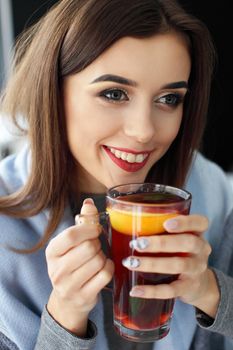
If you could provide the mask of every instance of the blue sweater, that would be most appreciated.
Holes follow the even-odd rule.
[[[0,215],[0,329],[2,335],[0,339],[0,350],[18,348],[22,350],[61,349],[89,349],[102,350],[113,349],[110,339],[106,337],[106,328],[104,330],[103,297],[99,302],[90,315],[90,333],[88,339],[80,339],[66,331],[52,319],[46,310],[45,306],[51,293],[52,287],[48,276],[44,249],[29,255],[20,255],[8,250],[3,246],[8,245],[20,248],[27,248],[34,245],[42,235],[47,224],[49,215],[48,209],[35,216],[25,219],[15,219]],[[226,177],[222,170],[216,165],[197,154],[187,180],[186,188],[193,194],[192,207],[191,211],[205,215],[209,218],[210,226],[205,236],[211,243],[213,251],[209,261],[212,266],[223,270],[227,273],[233,269],[231,256],[233,237],[233,213],[230,214],[233,208],[233,195]],[[207,339],[211,347],[204,347],[205,350],[228,350],[233,349],[233,341],[229,336],[233,334],[233,322],[229,323],[229,317],[233,318],[233,302],[228,295],[233,289],[233,283],[231,278],[226,276],[216,269],[215,271],[221,291],[221,301],[215,321],[210,325],[205,323],[204,319],[196,318],[195,308],[177,301],[176,303],[171,330],[167,337],[153,345],[155,350],[183,350],[196,349],[201,350],[200,343]],[[26,146],[17,156],[11,156],[3,160],[0,164],[0,196],[11,193],[20,188],[27,180],[30,167],[30,154]],[[54,236],[75,223],[69,206],[67,207],[58,229],[54,232]],[[203,331],[204,328],[225,335],[226,337],[213,333]],[[213,336],[217,338],[211,343]],[[221,346],[216,347],[217,341]],[[220,254],[221,248],[225,251]],[[225,239],[229,242],[225,245]]]

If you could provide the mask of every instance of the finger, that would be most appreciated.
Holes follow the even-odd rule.
[[[92,240],[87,240],[83,242],[78,246],[72,249],[66,254],[61,257],[60,258],[59,264],[60,268],[60,272],[67,274],[71,273],[83,265],[90,260],[100,252],[101,248],[101,244],[99,239],[94,239]],[[56,265],[53,269],[57,269]]]
[[[98,225],[88,224],[79,226],[75,225],[70,227],[62,232],[57,236],[51,240],[46,250],[46,255],[47,259],[59,257],[65,254],[71,249],[79,245],[86,240],[90,240],[95,239],[100,235],[101,231],[101,227]]]
[[[57,268],[50,277],[54,288],[60,291],[60,294],[66,294],[67,296],[71,295],[75,293],[88,281],[92,278],[100,271],[104,268],[106,261],[106,257],[101,250],[100,252],[93,257],[93,258],[71,273],[64,272],[63,268]]]
[[[202,237],[191,234],[182,233],[184,234],[162,235],[148,236],[144,237],[140,237],[130,242],[130,247],[140,252],[147,252],[152,253],[165,252],[170,253],[174,252],[187,253],[197,254],[201,252],[204,248],[207,243]]]
[[[84,201],[79,214],[75,216],[75,223],[78,225],[80,225],[88,223],[93,224],[97,224],[99,223],[99,219],[98,212],[93,200],[90,198],[88,198],[84,200]]]
[[[101,250],[98,254],[86,263],[81,266],[81,267],[77,269],[71,274],[72,278],[73,284],[79,288],[81,288],[85,283],[91,279],[104,268],[107,259],[103,252]]]
[[[136,297],[148,299],[171,299],[176,297],[176,292],[172,285],[173,284],[160,284],[155,286],[151,285],[144,285],[134,286],[131,290],[129,294],[133,297]]]
[[[144,272],[154,273],[175,274],[185,274],[189,273],[194,274],[200,273],[206,269],[207,265],[207,259],[203,258],[198,255],[198,257],[194,256],[181,257],[177,256],[173,257],[155,257],[157,258],[132,256],[128,257],[122,261],[123,266],[124,266],[130,270],[134,270]]]
[[[190,302],[195,296],[197,292],[200,288],[200,279],[187,279],[183,280],[179,279],[168,284],[160,284],[155,286],[153,285],[137,285],[132,288],[129,294],[133,297],[139,297],[148,299],[152,298],[153,299],[169,299],[176,298],[185,299],[187,303],[185,296],[187,295]],[[192,286],[190,289],[190,285]]]
[[[107,259],[104,268],[91,279],[83,286],[82,291],[86,296],[92,298],[93,296],[98,294],[111,280],[113,276],[114,270],[114,265],[112,261],[113,260]]]
[[[169,232],[192,232],[201,233],[207,230],[208,228],[208,220],[205,216],[199,215],[179,215],[172,219],[166,220],[164,223],[164,228]]]
[[[84,200],[81,210],[81,216],[86,217],[97,217],[95,221],[95,225],[93,225],[93,220],[86,220],[80,223],[70,227],[65,230],[52,240],[51,240],[49,245],[46,250],[46,254],[47,258],[49,257],[62,256],[72,248],[76,246],[85,240],[95,238],[100,234],[101,228],[98,222],[98,216],[97,216],[98,212],[96,206],[95,208],[94,202],[90,197]],[[79,215],[76,215],[75,221],[76,219]]]
[[[85,215],[94,215],[98,214],[98,210],[97,209],[92,198],[88,198],[84,200],[83,203],[82,208],[81,206],[80,214]]]

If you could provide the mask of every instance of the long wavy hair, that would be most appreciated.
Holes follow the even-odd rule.
[[[73,170],[74,161],[68,147],[62,97],[62,85],[64,77],[80,72],[91,63],[108,48],[118,40],[126,36],[141,38],[149,37],[156,34],[166,33],[172,30],[183,34],[187,39],[192,64],[189,82],[189,92],[185,100],[182,123],[178,135],[164,156],[151,169],[146,180],[178,186],[183,186],[195,151],[200,145],[206,120],[211,80],[215,57],[215,52],[209,32],[203,23],[188,13],[174,0],[61,0],[36,24],[23,33],[16,45],[13,74],[3,94],[0,108],[18,124],[18,117],[23,115],[26,121],[31,155],[31,168],[26,184],[15,193],[0,198],[0,213],[19,218],[24,218],[35,215],[45,208],[50,208],[50,217],[47,228],[42,239],[32,248],[21,252],[27,253],[36,251],[44,246],[51,236],[61,219],[67,204]]]

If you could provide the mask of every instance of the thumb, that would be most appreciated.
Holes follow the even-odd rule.
[[[94,217],[98,214],[98,211],[94,203],[93,199],[89,198],[88,198],[83,201],[83,204],[80,211],[80,215],[76,215],[75,220],[76,224],[80,225],[84,223],[92,223],[98,221],[98,218]]]
[[[98,211],[96,207],[92,198],[88,198],[83,201],[83,204],[81,208],[80,214],[85,215],[94,215],[98,213]]]
[[[88,198],[84,200],[79,214],[75,216],[75,221],[76,225],[91,224],[99,224],[99,220],[98,211],[96,207],[92,198]]]

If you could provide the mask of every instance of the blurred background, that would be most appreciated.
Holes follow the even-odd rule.
[[[221,166],[223,170],[227,173],[233,184],[233,129],[231,125],[232,114],[231,101],[232,103],[233,55],[231,48],[232,37],[231,36],[231,21],[230,0],[215,1],[211,0],[180,0],[180,3],[189,11],[204,21],[207,25],[214,39],[218,55],[218,64],[215,72],[212,89],[208,118],[208,122],[204,138],[202,153]],[[59,1],[56,0],[0,0],[0,91],[9,75],[10,65],[11,49],[14,42],[17,37],[24,29],[32,24],[39,18],[53,5]],[[0,120],[0,158],[18,149],[22,143],[22,139],[16,136],[15,132],[11,135]]]

